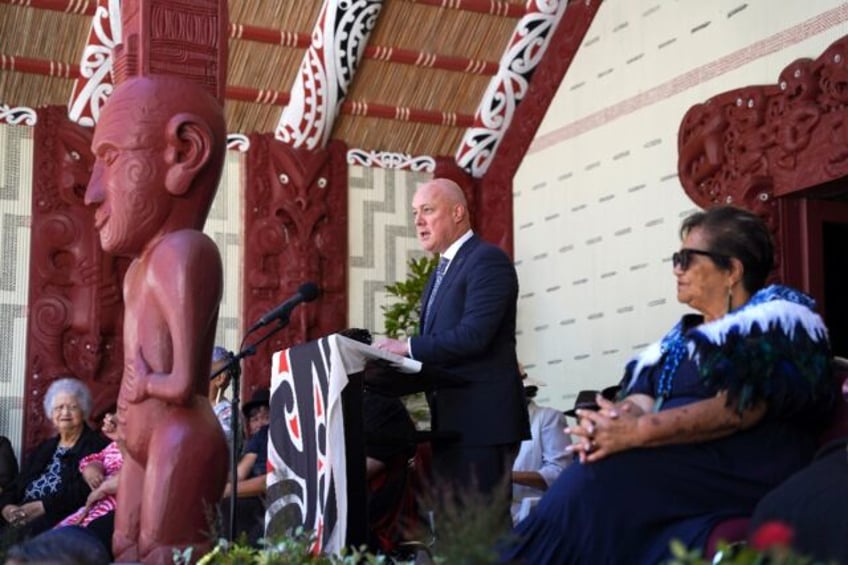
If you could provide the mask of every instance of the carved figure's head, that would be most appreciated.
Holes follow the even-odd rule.
[[[96,205],[95,224],[104,250],[113,254],[139,256],[149,243],[168,233],[182,229],[202,229],[216,190],[226,149],[226,130],[221,106],[213,97],[200,87],[184,79],[156,76],[132,78],[120,84],[105,105],[94,134],[92,149],[95,156],[94,168],[85,196],[86,205]]]

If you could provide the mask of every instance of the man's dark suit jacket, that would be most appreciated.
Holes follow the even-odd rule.
[[[461,444],[483,446],[515,443],[530,437],[528,415],[518,368],[515,348],[516,304],[518,292],[517,276],[512,262],[503,250],[472,235],[461,247],[451,262],[435,297],[431,313],[422,310],[423,327],[420,335],[411,337],[411,352],[416,360],[462,377],[469,382],[466,387],[440,389],[432,400],[433,429],[439,431],[457,431],[461,433]],[[425,308],[436,277],[431,277],[422,299]]]

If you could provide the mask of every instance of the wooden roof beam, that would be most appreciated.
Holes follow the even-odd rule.
[[[524,5],[495,0],[407,0],[408,2],[421,4],[434,7],[441,7],[463,11],[467,11],[511,18],[521,18],[526,12]],[[97,0],[0,0],[1,3],[82,15],[94,15],[97,5]]]
[[[365,58],[423,67],[428,67],[444,70],[489,76],[493,76],[497,71],[499,66],[497,62],[451,56],[387,46],[377,46],[367,45],[363,54]],[[230,24],[230,37],[234,39],[245,40],[294,48],[307,48],[311,41],[311,35],[306,33],[298,33],[241,24]]]
[[[62,12],[72,14],[93,16],[97,7],[97,0],[0,0],[0,3],[8,4],[18,6]]]
[[[496,0],[407,0],[408,2],[421,4],[435,7],[474,12],[517,19],[523,17],[526,12],[525,6],[521,4],[514,4],[507,2]]]
[[[375,117],[417,123],[441,125],[449,127],[470,127],[474,122],[474,116],[467,114],[461,114],[357,101],[347,101],[342,104],[341,114],[366,117]],[[0,54],[0,70],[68,79],[74,79],[80,76],[79,65],[71,65],[62,62]],[[286,106],[290,99],[290,93],[268,89],[258,89],[240,86],[228,85],[225,92],[225,98],[229,100],[277,106]]]
[[[365,58],[421,67],[486,76],[496,75],[499,66],[497,62],[466,58],[388,46],[374,46],[368,45],[364,53]],[[235,23],[230,23],[230,39],[245,40],[291,48],[307,49],[311,41],[310,34]],[[79,15],[94,16],[97,4],[97,0],[0,0],[0,2],[24,7],[57,11]],[[472,11],[482,11],[482,5],[491,2],[480,0],[481,9]],[[517,6],[501,2],[495,3],[510,6]]]
[[[65,62],[11,55],[0,53],[0,70],[16,72],[68,79],[74,79],[80,77],[80,72],[79,65],[65,63]]]

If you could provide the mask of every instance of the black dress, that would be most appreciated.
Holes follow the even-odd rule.
[[[4,492],[7,488],[17,476],[18,472],[18,464],[10,441],[4,436],[0,436],[0,493]]]

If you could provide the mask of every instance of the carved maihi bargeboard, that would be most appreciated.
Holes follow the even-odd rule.
[[[749,86],[725,92],[691,108],[683,118],[679,132],[679,177],[688,196],[701,207],[730,202],[770,217],[776,213],[775,198],[827,183],[848,173],[848,35],[834,43],[816,59],[805,58],[794,61],[783,70],[775,84]]]

